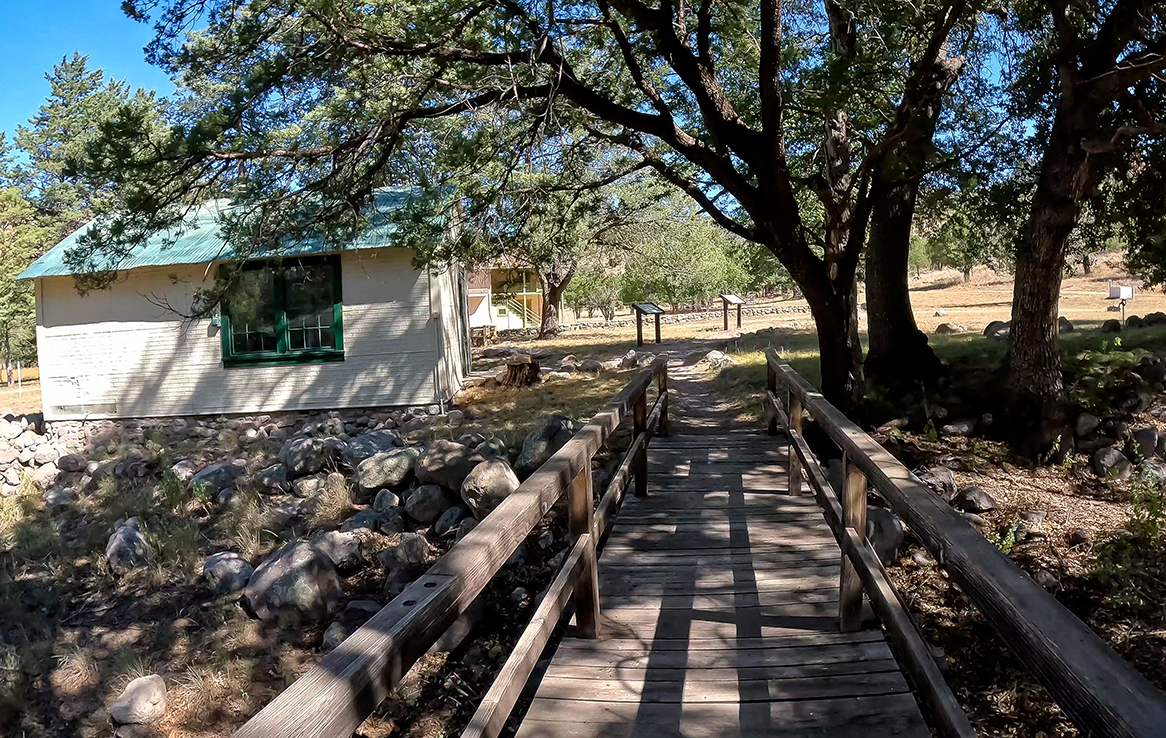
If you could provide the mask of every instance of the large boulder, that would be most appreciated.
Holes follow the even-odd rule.
[[[1126,318],[1125,329],[1139,329],[1144,327],[1144,320],[1140,317],[1135,315]]]
[[[1058,321],[1059,331],[1061,334],[1074,332],[1075,328],[1071,322],[1065,316],[1059,316]]]
[[[484,458],[465,445],[446,440],[436,440],[417,460],[415,467],[415,475],[420,484],[435,484],[452,491],[460,490],[463,481]]]
[[[230,552],[220,552],[212,555],[204,561],[202,575],[216,595],[225,595],[244,589],[254,572],[254,568],[238,553]]]
[[[1132,466],[1130,462],[1117,448],[1107,447],[1096,450],[1091,459],[1091,464],[1094,471],[1099,477],[1123,480],[1128,479],[1132,472]]]
[[[578,365],[578,370],[587,373],[598,373],[602,371],[603,367],[603,363],[595,359],[587,359]]]
[[[635,350],[628,350],[619,361],[619,368],[624,369],[628,369],[635,368],[637,360],[637,354]]]
[[[214,493],[234,485],[235,481],[246,469],[242,466],[228,462],[224,462],[209,466],[194,475],[190,480],[190,489],[206,489]]]
[[[479,463],[466,478],[461,486],[460,493],[462,499],[477,519],[481,520],[519,487],[519,480],[515,473],[505,461],[498,459],[491,459]]]
[[[990,511],[997,507],[996,501],[984,490],[980,487],[975,485],[968,485],[960,488],[952,499],[951,504],[958,509],[972,513],[978,513]]]
[[[252,612],[260,619],[267,621],[276,619],[282,610],[292,610],[312,621],[321,621],[334,614],[342,593],[340,577],[333,561],[321,550],[306,541],[295,541],[287,544],[269,557],[256,569],[244,591],[244,597]]]
[[[1148,327],[1162,325],[1166,325],[1166,313],[1160,312],[1152,312],[1145,315],[1142,321],[1143,326]]]
[[[255,481],[266,490],[277,493],[287,492],[289,488],[287,473],[287,469],[281,462],[267,467],[261,470],[255,474]]]
[[[351,467],[355,467],[362,462],[376,454],[385,452],[404,445],[403,439],[395,431],[384,429],[365,432],[349,442],[342,455],[344,461]]]
[[[525,479],[542,465],[572,437],[574,429],[570,419],[563,415],[557,414],[546,417],[541,424],[530,431],[524,439],[521,450],[515,465],[515,470],[520,479]]]
[[[418,565],[426,563],[430,559],[431,548],[424,536],[418,533],[403,533],[397,544],[381,552],[380,559],[387,568],[392,568],[402,565]]]
[[[1099,328],[1099,332],[1104,333],[1120,333],[1122,329],[1122,324],[1120,320],[1111,318],[1104,321]]]
[[[451,503],[444,489],[436,484],[425,484],[410,492],[403,506],[406,513],[411,518],[422,524],[434,523],[445,511],[451,507]]]
[[[366,600],[357,600],[349,602],[337,618],[328,627],[322,636],[321,651],[328,652],[337,647],[361,626],[380,610],[381,606],[377,602]]]
[[[110,716],[117,724],[146,724],[159,719],[165,714],[167,706],[167,687],[162,677],[156,674],[136,678],[129,682],[119,697],[109,709]]]
[[[1136,371],[1145,381],[1151,384],[1161,382],[1166,383],[1166,365],[1157,357],[1145,357],[1140,361]]]
[[[385,488],[399,488],[408,483],[414,475],[416,463],[422,454],[421,448],[413,447],[405,447],[377,453],[362,461],[357,465],[355,477],[356,485],[362,494],[371,495],[377,490]]]
[[[279,452],[279,458],[287,468],[289,478],[294,478],[314,474],[327,468],[334,468],[339,462],[346,447],[344,442],[334,437],[313,437],[297,436],[286,441]]]
[[[131,517],[115,530],[108,540],[105,552],[105,557],[110,570],[116,573],[124,573],[137,566],[148,563],[152,554],[152,550],[141,531],[139,518]]]
[[[1155,456],[1159,437],[1159,433],[1157,427],[1151,425],[1147,425],[1134,429],[1131,434],[1131,451],[1136,451],[1135,455],[1139,455],[1143,458],[1151,458]]]
[[[867,511],[866,535],[871,545],[884,566],[888,566],[897,561],[899,553],[904,541],[904,527],[899,518],[891,511],[877,507],[869,507]]]
[[[1089,436],[1101,425],[1101,418],[1088,412],[1081,412],[1077,417],[1075,423],[1075,433],[1078,438],[1083,438]]]
[[[57,461],[57,466],[62,472],[71,473],[75,473],[84,472],[88,461],[82,456],[77,454],[69,454],[60,457]]]
[[[955,496],[957,489],[953,472],[949,468],[942,466],[938,466],[917,472],[917,478],[945,501],[949,501]]]
[[[1010,326],[1007,322],[996,320],[989,323],[984,330],[983,335],[987,337],[999,340],[1007,339],[1010,333]]]

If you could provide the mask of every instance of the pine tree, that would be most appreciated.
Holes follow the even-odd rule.
[[[8,382],[12,383],[12,368],[14,360],[30,361],[35,355],[35,311],[32,285],[27,282],[17,282],[15,278],[42,250],[49,228],[33,206],[16,187],[0,188],[0,355]]]
[[[107,79],[101,70],[90,70],[86,56],[75,53],[71,58],[64,58],[45,76],[51,87],[50,95],[25,125],[18,128],[14,143],[27,157],[28,163],[20,167],[14,178],[27,198],[55,222],[54,235],[62,236],[87,221],[101,194],[69,174],[69,161],[83,156],[86,145],[97,135],[100,124],[112,116],[129,95],[127,86],[122,82]]]

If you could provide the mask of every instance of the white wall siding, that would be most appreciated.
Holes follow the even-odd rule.
[[[188,322],[150,301],[163,298],[180,311],[189,309],[193,293],[202,283],[205,266],[151,268],[131,271],[109,290],[78,296],[70,276],[38,279],[38,345],[44,410],[49,418],[122,416],[129,417],[248,412],[436,403],[439,399],[435,380],[438,328],[431,320],[428,277],[411,266],[411,253],[402,249],[344,252],[341,256],[345,361],[329,363],[223,367],[220,332],[207,320]]]

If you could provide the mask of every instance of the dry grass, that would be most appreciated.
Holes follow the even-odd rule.
[[[42,408],[42,399],[39,381],[24,382],[21,388],[4,386],[0,391],[0,410],[13,412],[15,414],[23,414],[40,412]]]
[[[347,481],[343,475],[337,472],[333,472],[326,478],[322,492],[313,500],[313,507],[308,517],[308,524],[310,529],[319,529],[336,526],[350,515],[353,510],[352,495]]]

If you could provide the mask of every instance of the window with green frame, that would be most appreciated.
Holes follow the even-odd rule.
[[[334,361],[343,360],[342,300],[339,256],[331,255],[322,257],[287,258],[276,261],[247,262],[240,266],[227,268],[237,270],[223,299],[221,327],[224,365]]]

